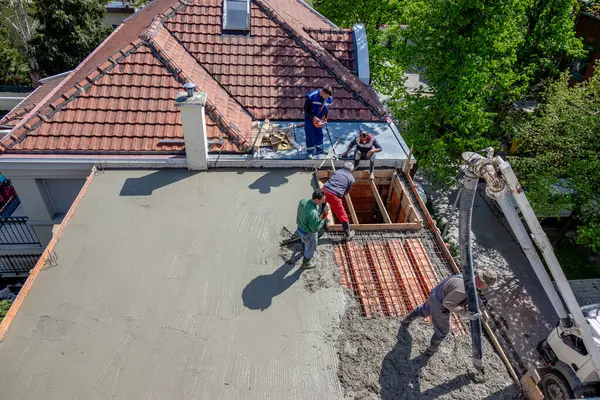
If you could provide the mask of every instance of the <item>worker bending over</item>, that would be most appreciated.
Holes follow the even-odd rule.
[[[414,320],[419,317],[431,317],[433,325],[434,332],[429,345],[424,354],[427,356],[431,356],[438,350],[441,343],[448,334],[450,329],[450,313],[455,312],[460,316],[472,320],[476,320],[481,316],[477,313],[471,313],[466,309],[467,297],[462,275],[458,274],[443,279],[431,292],[427,300],[413,311],[402,321],[402,325],[406,327]],[[493,286],[496,282],[496,274],[490,270],[481,270],[476,273],[475,281],[477,289],[484,289]]]
[[[323,127],[327,122],[328,110],[333,101],[332,92],[331,87],[326,87],[319,90],[313,90],[306,95],[304,107],[305,120],[304,124],[306,140],[306,147],[309,159],[313,159],[315,154],[324,154],[323,145]]]
[[[350,192],[355,181],[355,179],[352,174],[354,167],[351,162],[346,162],[342,168],[335,171],[326,183],[325,182],[324,188],[327,203],[331,206],[332,211],[342,226],[345,234],[345,240],[347,241],[351,240],[354,235],[354,231],[351,231],[348,217],[342,202],[342,198]]]
[[[303,254],[304,258],[302,266],[304,269],[314,268],[315,266],[312,260],[317,247],[319,230],[323,227],[327,217],[327,210],[320,212],[320,206],[326,202],[326,194],[322,189],[318,189],[313,192],[312,199],[305,198],[300,201],[297,210],[297,233],[300,237],[303,244]]]
[[[355,139],[351,141],[345,153],[343,153],[343,157],[347,157],[354,146],[356,146],[356,149],[354,153],[354,169],[358,168],[360,160],[370,160],[370,178],[374,180],[374,170],[376,154],[382,150],[380,145],[373,135],[361,129],[359,134]]]

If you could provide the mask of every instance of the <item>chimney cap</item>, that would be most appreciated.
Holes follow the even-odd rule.
[[[194,96],[194,90],[196,86],[195,83],[191,82],[186,82],[184,85],[184,89],[185,89],[187,93],[187,97],[189,98]]]

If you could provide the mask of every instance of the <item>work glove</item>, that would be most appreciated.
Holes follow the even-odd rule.
[[[321,216],[321,220],[322,219],[326,220],[328,216],[329,212],[328,214],[328,211],[324,211]]]
[[[480,319],[481,315],[481,313],[477,312],[479,313],[468,313],[466,316],[467,319],[471,321],[475,321]]]
[[[477,320],[481,317],[481,313],[474,313],[470,312],[466,309],[459,309],[455,311],[457,315],[458,315],[462,318],[472,321],[476,321]]]

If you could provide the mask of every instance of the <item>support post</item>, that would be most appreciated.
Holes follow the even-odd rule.
[[[390,224],[391,220],[385,207],[374,181],[371,180],[370,183],[372,190],[374,196],[379,207],[381,213],[383,217],[385,223]]]

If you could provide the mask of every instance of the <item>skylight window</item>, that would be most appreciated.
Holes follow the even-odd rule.
[[[223,0],[223,31],[226,33],[236,33],[245,34],[250,31],[250,0]]]

